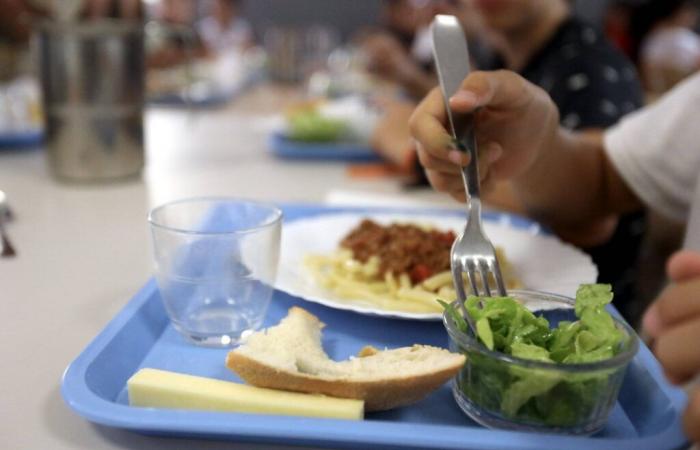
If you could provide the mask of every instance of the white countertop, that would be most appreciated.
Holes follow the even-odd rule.
[[[64,404],[60,394],[60,374],[151,275],[151,259],[146,213],[153,206],[177,198],[206,195],[225,195],[281,202],[322,202],[329,195],[349,201],[348,190],[375,193],[374,202],[414,202],[435,206],[456,206],[448,199],[431,192],[404,193],[397,179],[349,179],[344,164],[286,162],[274,158],[266,148],[269,114],[294,97],[289,91],[260,86],[224,109],[191,113],[179,110],[149,110],[146,115],[147,167],[140,179],[101,185],[71,185],[59,183],[49,176],[42,150],[0,151],[0,189],[5,190],[16,218],[6,228],[19,254],[16,258],[0,259],[0,288],[2,379],[0,386],[0,441],[4,449],[196,449],[274,448],[269,446],[148,437],[129,432],[93,425],[76,415]]]

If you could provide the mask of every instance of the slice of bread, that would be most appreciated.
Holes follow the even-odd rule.
[[[456,374],[465,362],[465,357],[440,348],[422,345],[380,351],[372,347],[363,347],[358,356],[342,361],[332,361],[321,347],[321,333],[324,325],[317,317],[298,307],[292,307],[286,317],[277,325],[250,335],[243,345],[228,353],[226,365],[248,383],[254,386],[302,392],[323,394],[336,397],[365,400],[366,411],[386,410],[421,400]]]

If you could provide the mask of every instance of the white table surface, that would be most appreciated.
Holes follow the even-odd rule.
[[[270,156],[266,143],[270,115],[295,97],[288,90],[263,86],[256,88],[224,109],[191,113],[185,111],[158,109],[146,113],[146,135],[147,167],[141,178],[113,184],[91,185],[71,185],[57,182],[49,175],[42,150],[0,151],[0,188],[6,192],[16,217],[6,228],[19,254],[15,259],[0,259],[0,353],[2,362],[0,390],[0,447],[4,449],[238,449],[275,448],[270,446],[149,437],[91,424],[72,412],[60,397],[60,379],[64,369],[146,281],[151,273],[150,244],[146,218],[148,208],[169,200],[198,195],[227,195],[281,202],[321,202],[329,195],[349,201],[348,190],[377,194],[373,201],[415,202],[435,206],[456,206],[448,199],[431,192],[404,193],[396,179],[349,179],[344,164],[284,162]]]

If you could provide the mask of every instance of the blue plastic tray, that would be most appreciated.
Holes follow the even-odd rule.
[[[447,384],[416,405],[385,412],[368,414],[365,420],[360,422],[326,419],[129,407],[126,391],[126,380],[140,368],[150,367],[240,382],[223,364],[227,350],[202,348],[186,343],[169,324],[154,281],[150,280],[65,371],[62,384],[62,393],[67,404],[79,414],[93,422],[149,434],[227,439],[236,441],[347,448],[484,449],[570,449],[662,450],[682,448],[685,444],[679,417],[686,400],[684,392],[666,384],[656,360],[644,345],[629,367],[618,401],[604,429],[593,437],[575,437],[484,429],[470,420],[457,408]],[[292,305],[301,305],[326,322],[323,345],[333,358],[345,358],[356,353],[364,345],[395,347],[419,343],[446,346],[447,338],[441,323],[405,321],[363,316],[304,301],[275,291],[265,325],[277,323]],[[344,209],[297,205],[284,208],[286,222],[307,216],[348,210]],[[512,216],[490,215],[488,219],[507,220],[515,226],[532,227],[532,222]]]
[[[23,132],[4,134],[0,134],[0,149],[9,149],[32,148],[37,147],[42,144],[44,135],[43,131],[26,131],[28,132]]]
[[[196,98],[188,100],[184,95],[174,92],[170,92],[151,96],[147,99],[149,105],[161,107],[184,108],[192,107],[195,108],[213,108],[221,106],[229,102],[235,97],[235,93],[217,93],[201,98]]]
[[[273,154],[283,159],[357,162],[371,162],[380,161],[381,159],[369,146],[360,144],[350,143],[336,143],[332,142],[324,143],[313,143],[297,141],[288,138],[281,133],[273,133],[270,138],[269,143],[270,148]]]

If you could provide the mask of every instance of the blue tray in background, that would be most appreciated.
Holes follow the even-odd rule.
[[[376,162],[382,159],[367,145],[354,143],[330,142],[317,143],[297,141],[287,138],[282,132],[273,133],[269,141],[270,148],[275,156],[285,159],[298,160],[334,161],[345,162]]]
[[[34,148],[39,146],[42,144],[44,135],[43,131],[36,130],[36,131],[19,132],[15,133],[0,134],[0,149],[15,149]]]
[[[685,394],[665,382],[658,364],[644,344],[629,367],[616,405],[604,429],[592,437],[577,437],[484,429],[468,418],[457,408],[447,384],[417,404],[390,411],[368,414],[365,420],[357,422],[344,420],[129,407],[126,390],[126,380],[140,368],[150,367],[240,382],[223,364],[227,350],[202,348],[186,343],[170,325],[160,299],[155,282],[151,279],[67,368],[62,381],[62,393],[67,404],[80,415],[93,422],[149,434],[190,437],[216,438],[236,441],[347,448],[377,448],[530,450],[569,449],[661,450],[682,448],[685,443],[680,424],[680,413],[686,401]],[[441,323],[407,321],[360,315],[315,304],[275,291],[266,319],[265,326],[277,323],[292,305],[301,305],[326,323],[323,340],[324,347],[333,358],[347,358],[368,344],[380,347],[396,347],[420,343],[446,347],[447,337]],[[348,211],[348,208],[291,205],[283,208],[286,222],[313,215]],[[490,214],[486,220],[506,220],[515,226],[532,228],[532,222],[516,217]]]
[[[188,99],[182,94],[174,92],[170,92],[149,96],[147,103],[152,106],[163,107],[186,108],[190,107],[197,108],[213,108],[221,106],[233,99],[235,95],[232,93],[219,93],[199,98]]]

